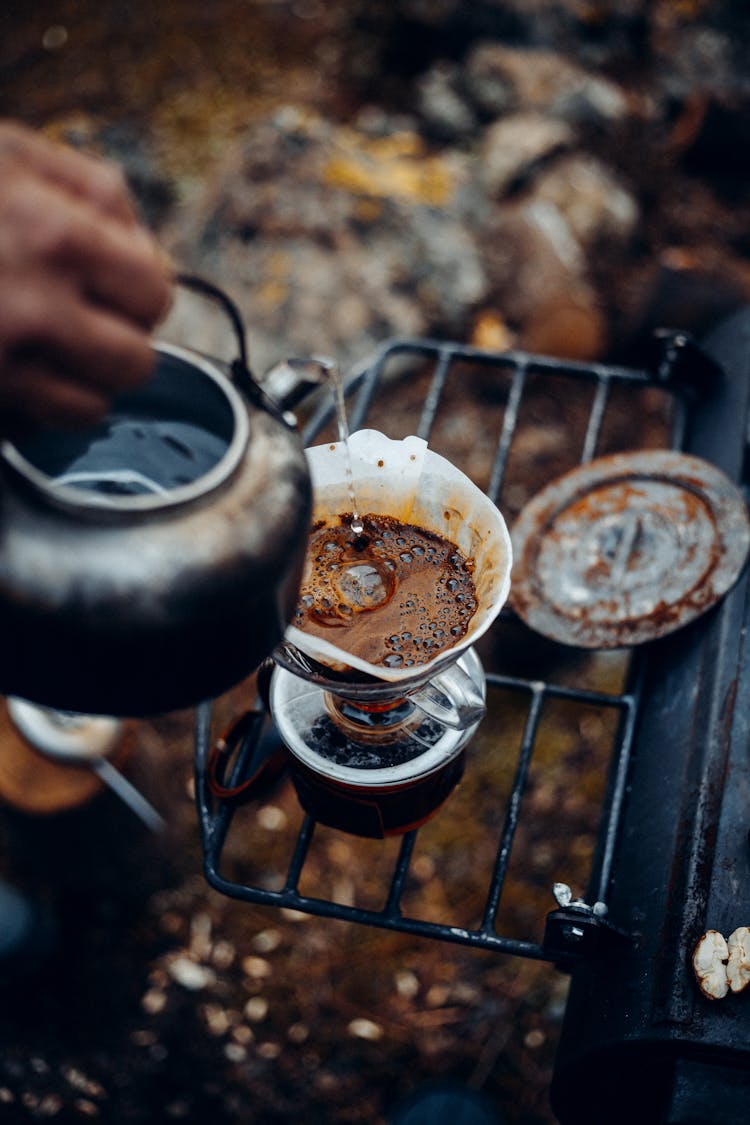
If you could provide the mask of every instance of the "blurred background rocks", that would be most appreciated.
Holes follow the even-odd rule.
[[[223,0],[204,13],[182,0],[146,17],[137,5],[74,5],[70,19],[45,0],[32,17],[6,10],[2,58],[6,78],[1,108],[124,162],[145,213],[180,265],[220,282],[240,304],[259,371],[289,352],[323,351],[353,364],[389,335],[427,335],[463,339],[484,347],[514,346],[577,358],[625,356],[650,327],[668,317],[674,327],[696,328],[747,295],[748,201],[744,186],[748,159],[747,15],[730,3],[574,2],[322,4],[309,0],[242,5]]]

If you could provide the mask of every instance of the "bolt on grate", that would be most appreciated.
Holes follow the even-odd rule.
[[[195,780],[206,879],[215,890],[237,899],[560,964],[627,937],[608,913],[608,891],[641,696],[643,648],[624,655],[616,689],[591,683],[589,666],[580,662],[580,653],[546,642],[539,667],[527,650],[538,641],[507,608],[492,628],[487,651],[481,653],[488,685],[488,717],[483,722],[494,730],[493,712],[502,719],[503,704],[492,704],[494,697],[511,702],[524,716],[507,791],[501,796],[482,903],[470,925],[424,919],[405,904],[417,841],[424,827],[403,835],[383,887],[383,906],[375,910],[306,891],[302,884],[318,824],[304,814],[281,886],[268,887],[261,878],[245,880],[223,874],[224,850],[239,806],[214,798],[208,783],[208,763],[214,736],[214,703],[206,702],[197,709],[195,732]],[[395,438],[399,427],[424,439],[475,480],[506,515],[509,523],[528,497],[558,473],[613,450],[644,447],[682,448],[693,402],[712,373],[703,354],[683,335],[661,335],[656,342],[654,364],[649,370],[565,361],[518,352],[493,353],[438,340],[392,340],[347,380],[346,394],[350,431],[372,426]],[[573,898],[565,872],[555,872],[548,884],[551,899],[553,882],[557,908],[546,915],[543,937],[536,941],[504,932],[503,894],[509,882],[514,846],[528,819],[524,809],[540,744],[545,708],[559,704],[606,715],[612,733],[587,881],[587,901]],[[242,738],[226,785],[235,786],[257,769],[266,722],[261,712]],[[324,399],[313,409],[302,431],[306,446],[323,440],[332,420],[332,404]],[[437,817],[450,816],[451,799]],[[481,445],[481,468],[474,454]]]

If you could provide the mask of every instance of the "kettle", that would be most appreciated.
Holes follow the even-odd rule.
[[[219,301],[230,318],[239,343],[239,356],[230,366],[183,347],[155,342],[155,374],[145,386],[117,397],[104,423],[80,431],[44,430],[0,447],[0,692],[56,708],[88,713],[141,717],[178,709],[220,694],[252,672],[280,641],[295,607],[310,523],[311,487],[305,454],[288,408],[314,382],[315,365],[300,365],[295,387],[286,387],[285,399],[273,401],[247,368],[241,317],[227,296],[204,280],[183,275],[178,282]]]

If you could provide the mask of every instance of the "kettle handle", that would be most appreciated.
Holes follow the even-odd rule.
[[[214,300],[222,306],[232,325],[238,346],[240,363],[247,371],[247,353],[244,324],[240,313],[237,307],[228,295],[216,285],[197,275],[186,273],[178,273],[175,278],[177,284],[194,291]]]
[[[224,780],[232,757],[244,748],[254,751],[258,746],[266,716],[265,710],[250,709],[233,720],[212,746],[207,763],[207,782],[209,790],[214,797],[231,801],[246,800],[263,795],[285,770],[288,762],[288,750],[281,742],[263,755],[250,774],[241,780],[226,784]]]
[[[229,364],[229,373],[234,383],[252,405],[265,411],[291,430],[296,429],[296,419],[291,411],[310,389],[320,386],[326,379],[328,372],[335,362],[324,358],[296,359],[282,361],[264,377],[262,386],[255,378],[249,368],[244,323],[237,307],[228,295],[217,286],[196,274],[178,273],[175,279],[177,283],[219,303],[232,324],[238,347],[238,357]],[[268,377],[278,375],[275,391],[271,390],[271,381]]]
[[[233,380],[244,393],[257,405],[262,405],[267,408],[267,404],[260,388],[249,369],[244,323],[238,308],[232,300],[222,289],[198,275],[186,273],[178,273],[175,278],[175,283],[217,302],[222,308],[231,323],[238,349],[238,356],[230,363],[230,373]]]

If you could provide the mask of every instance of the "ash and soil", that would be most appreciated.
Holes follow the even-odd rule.
[[[556,356],[637,362],[651,328],[665,324],[699,334],[749,295],[750,207],[744,187],[748,169],[747,16],[731,3],[565,2],[341,4],[175,0],[146,15],[145,8],[80,0],[64,10],[45,0],[31,11],[11,3],[1,14],[2,112],[122,161],[147,218],[180,267],[207,275],[234,296],[247,323],[251,360],[259,373],[285,354],[329,353],[349,367],[387,337],[430,335],[497,349],[512,345]],[[192,712],[140,723],[129,774],[168,821],[167,833],[153,837],[108,793],[81,809],[39,819],[3,810],[3,869],[53,904],[61,926],[57,952],[45,970],[15,982],[0,1007],[0,1118],[9,1121],[201,1122],[381,1122],[396,1098],[430,1077],[450,1075],[486,1090],[510,1122],[552,1123],[546,1097],[567,981],[552,966],[236,902],[207,887],[192,789]],[[557,707],[546,716],[501,910],[502,933],[538,941],[558,878],[583,893],[612,735],[606,716]],[[420,835],[411,871],[407,907],[423,917],[472,926],[480,915],[524,715],[509,700],[481,730],[460,791]],[[542,485],[576,462],[585,404],[540,391],[521,420],[501,505],[509,521]],[[302,891],[378,909],[396,847],[319,831]],[[284,785],[243,813],[226,849],[229,875],[278,887],[301,819],[294,794]],[[502,413],[504,394],[470,374],[443,402],[433,440],[480,484],[486,483],[494,449],[489,418]],[[483,659],[616,691],[624,671],[618,658],[569,653],[512,628]],[[604,450],[663,442],[663,404],[657,394],[617,402]],[[397,379],[368,420],[396,437],[408,434],[426,393],[423,377]],[[224,323],[182,295],[168,327],[180,340],[219,355],[230,345]],[[215,703],[216,729],[254,699],[250,680]]]

